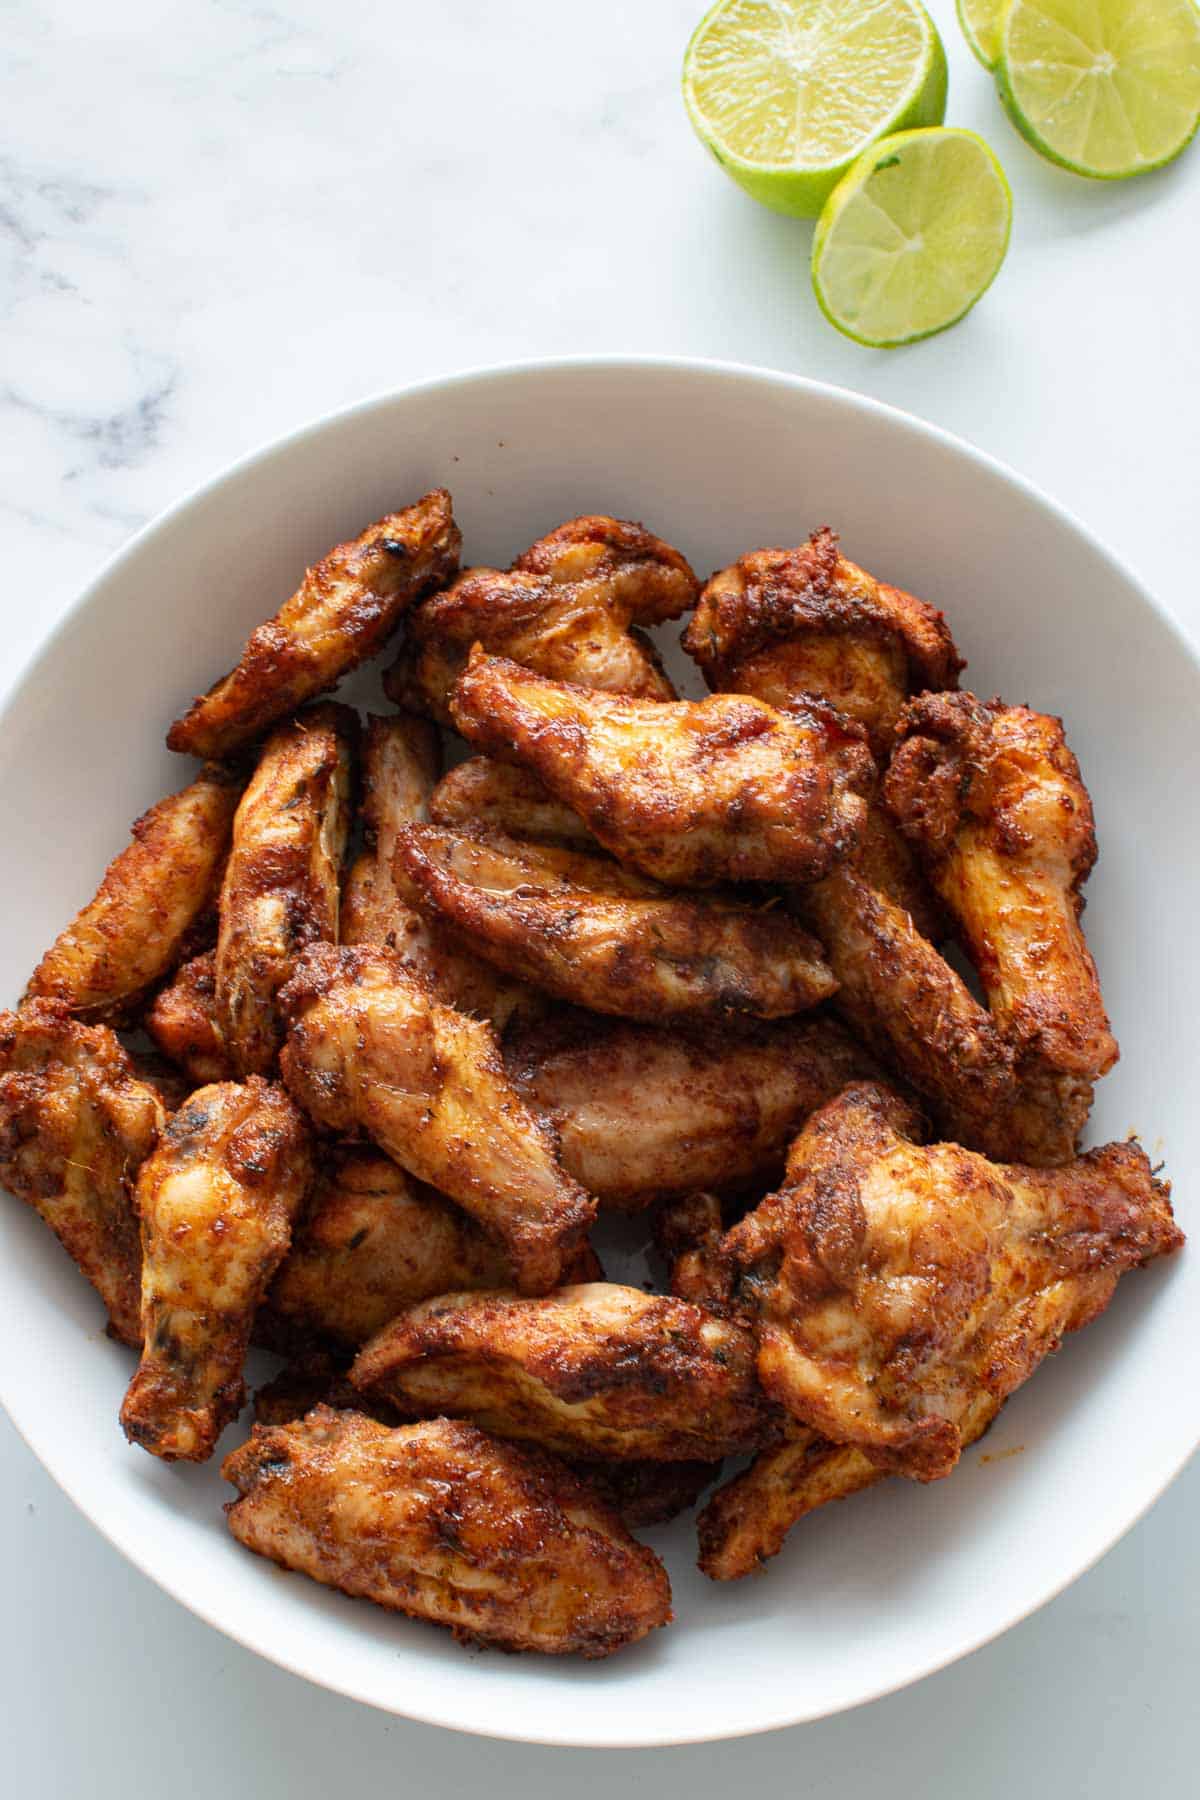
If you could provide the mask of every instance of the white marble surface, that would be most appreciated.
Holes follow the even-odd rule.
[[[430,372],[523,356],[594,349],[685,352],[773,364],[860,388],[962,433],[1039,480],[1119,549],[1193,632],[1200,630],[1190,542],[1200,434],[1195,296],[1200,275],[1200,149],[1173,170],[1127,186],[1087,185],[1040,163],[1014,136],[956,32],[950,0],[931,0],[951,58],[950,120],[983,130],[1007,166],[1017,208],[1011,254],[997,285],[968,322],[943,338],[888,357],[843,343],[821,320],[807,290],[808,229],[761,212],[721,178],[692,141],[678,100],[677,67],[698,0],[400,0],[335,7],[326,0],[105,0],[10,0],[4,11],[0,436],[6,582],[0,592],[2,689],[102,558],[159,508],[242,452],[326,410]],[[0,1644],[5,1790],[24,1796],[111,1796],[180,1776],[184,1792],[306,1796],[373,1787],[551,1795],[565,1779],[588,1794],[638,1774],[705,1798],[782,1779],[794,1790],[856,1798],[881,1785],[942,1796],[1185,1794],[1199,1758],[1196,1468],[1095,1572],[1008,1638],[917,1689],[834,1721],[738,1745],[608,1756],[485,1744],[371,1714],[263,1665],[183,1613],[119,1560],[60,1496],[6,1424],[0,1423],[0,1568],[8,1627]]]

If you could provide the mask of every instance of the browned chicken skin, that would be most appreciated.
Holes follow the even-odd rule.
[[[560,1168],[548,1130],[522,1099],[506,1075],[492,1027],[445,1007],[391,952],[320,945],[304,954],[280,1000],[292,1027],[281,1059],[285,1081],[317,1123],[342,1133],[364,1131],[408,1171],[465,1207],[504,1246],[518,1284],[528,1291],[545,1291],[558,1281],[585,1239],[597,1203]]]
[[[662,701],[676,698],[652,644],[637,627],[677,618],[695,602],[698,584],[683,556],[637,524],[600,515],[573,519],[530,547],[507,573],[486,567],[467,570],[450,588],[423,604],[410,618],[407,642],[398,662],[385,676],[385,691],[400,704],[420,706],[448,725],[450,694],[475,643],[556,680]]]
[[[671,1621],[669,1579],[655,1554],[631,1538],[615,1513],[558,1459],[488,1437],[469,1425],[443,1420],[391,1429],[359,1414],[318,1407],[301,1422],[254,1430],[249,1442],[226,1457],[221,1472],[242,1496],[227,1507],[228,1526],[241,1543],[280,1564],[351,1595],[451,1628],[461,1640],[490,1642],[508,1649],[601,1658]]]
[[[445,1295],[400,1315],[361,1351],[350,1373],[355,1386],[416,1414],[464,1416],[501,1435],[532,1440],[564,1455],[600,1460],[712,1461],[770,1442],[779,1430],[775,1410],[764,1401],[754,1378],[754,1340],[741,1324],[678,1299],[609,1283],[589,1283],[530,1300],[510,1293]]]
[[[453,694],[451,708],[457,728],[478,748],[513,758],[531,769],[554,795],[578,812],[602,844],[621,859],[667,884],[705,886],[722,880],[814,880],[860,841],[866,805],[857,788],[870,781],[871,761],[854,729],[818,704],[786,714],[752,699],[717,694],[702,702],[656,703],[594,692],[544,679],[507,660],[475,651]]]
[[[158,802],[132,825],[132,842],[111,862],[95,895],[45,954],[28,984],[27,996],[62,999],[78,1017],[121,1024],[141,998],[178,963],[190,931],[215,899],[243,781],[225,769],[205,768],[187,788]]]
[[[121,1422],[128,1438],[164,1460],[206,1461],[224,1427],[240,1410],[245,1394],[242,1369],[258,1305],[288,1247],[292,1226],[313,1176],[310,1132],[296,1107],[280,1086],[252,1076],[246,1084],[228,1083],[200,1088],[167,1123],[157,1148],[141,1167],[136,1195],[142,1233],[142,1356],[121,1408]]]
[[[631,893],[629,875],[611,860],[547,846],[522,846],[510,840],[416,824],[398,834],[397,871],[407,876],[419,907],[503,970],[561,998],[600,1013],[650,1021],[678,1021],[743,1014],[771,1019],[797,1012],[826,999],[835,987],[816,940],[781,912],[653,890],[641,879]]]
[[[840,1443],[858,1445],[877,1466],[925,1480],[948,1474],[962,1450],[961,1419],[981,1392],[1002,1400],[1027,1378],[1062,1333],[1056,1318],[1047,1342],[1041,1296],[1078,1276],[1133,1268],[1181,1245],[1165,1186],[1154,1180],[1144,1153],[1135,1143],[1109,1144],[1056,1171],[995,1164],[955,1144],[917,1145],[919,1121],[907,1104],[881,1085],[857,1084],[813,1115],[791,1149],[787,1182],[730,1231],[723,1247],[736,1275],[735,1296],[756,1320],[759,1377],[767,1393],[803,1424]]]
[[[437,488],[406,509],[386,516],[353,540],[337,546],[307,572],[300,587],[277,613],[252,632],[238,664],[172,725],[166,741],[173,750],[221,759],[261,736],[271,726],[309,700],[333,688],[346,673],[381,650],[406,610],[457,572],[461,539],[446,490]]]
[[[41,1215],[104,1301],[111,1334],[136,1348],[140,1343],[140,1245],[132,1195],[138,1169],[154,1148],[166,1115],[155,1088],[136,1078],[132,1062],[109,1027],[79,1024],[62,1001],[36,1000],[14,1012],[0,1013],[0,1181]]]
[[[822,1018],[746,1028],[688,1032],[594,1018],[584,1013],[564,1013],[542,1025],[514,1032],[505,1043],[506,1064],[518,1089],[551,1123],[558,1137],[562,1165],[605,1204],[633,1211],[701,1187],[727,1190],[773,1179],[781,1172],[788,1144],[807,1115],[854,1079],[877,1073],[875,1066],[833,1021]]]
[[[349,827],[351,757],[356,725],[354,713],[327,702],[297,716],[270,736],[238,810],[220,902],[220,926],[215,963],[215,1001],[221,1036],[233,1065],[241,1075],[270,1073],[283,1037],[275,996],[308,943],[337,940],[340,869]]]
[[[480,756],[469,758],[448,771],[435,788],[429,802],[429,818],[433,823],[456,829],[484,825],[488,829],[519,839],[564,844],[595,851],[599,846],[585,822],[569,807],[552,797],[539,778],[526,768]]]
[[[143,1027],[162,1053],[183,1070],[195,1087],[233,1079],[235,1072],[223,1040],[216,1002],[215,951],[209,951],[182,964],[168,983],[159,992],[143,1018]]]

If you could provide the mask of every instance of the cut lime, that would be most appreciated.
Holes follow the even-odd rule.
[[[935,128],[905,132],[885,139],[860,157],[828,201],[815,232],[812,256],[813,286],[822,311],[841,332],[870,347],[891,348],[937,333],[960,319],[986,291],[1005,258],[1011,220],[1011,196],[1003,171],[988,146],[976,134],[962,129]]]
[[[905,127],[940,123],[945,113],[947,70],[942,41],[919,0],[719,0],[696,29],[685,55],[682,93],[696,133],[742,189],[773,210],[793,216],[814,217],[854,159],[876,139]]]
[[[955,0],[958,20],[969,47],[979,62],[989,71],[994,68],[1000,54],[1000,24],[1003,12],[1004,0]]]
[[[996,77],[1001,97],[1017,128],[1040,153],[1081,175],[1117,180],[1158,168],[1178,155],[1193,136],[1200,116],[1200,15],[1192,0],[1012,0],[1002,20]]]

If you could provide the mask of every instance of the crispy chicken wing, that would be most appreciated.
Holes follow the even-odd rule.
[[[871,779],[871,758],[852,728],[819,704],[786,715],[756,700],[719,694],[699,703],[662,704],[592,692],[541,678],[506,660],[476,650],[454,692],[451,707],[457,727],[476,747],[515,758],[534,771],[556,797],[576,810],[607,849],[655,878],[680,885],[708,885],[721,880],[811,880],[856,846],[863,829],[865,802],[857,790]]]
[[[481,756],[467,759],[444,774],[429,800],[429,818],[433,823],[456,829],[484,825],[487,829],[525,841],[545,841],[596,851],[597,843],[584,821],[569,807],[552,797],[535,773],[516,765]]]
[[[227,770],[209,766],[184,790],[160,801],[134,823],[131,842],[109,866],[95,896],[59,936],[31,976],[26,996],[63,999],[79,1017],[119,1024],[127,1018],[147,991],[175,966],[198,919],[215,899],[243,781]]]
[[[398,868],[412,882],[415,903],[506,972],[595,1012],[650,1021],[698,1019],[740,1014],[771,1018],[798,1012],[827,998],[835,986],[815,940],[782,912],[648,890],[644,881],[632,894],[627,873],[612,860],[543,845],[526,847],[507,839],[454,833],[433,825],[411,825],[397,839]]]
[[[583,1242],[596,1210],[596,1202],[561,1169],[550,1134],[506,1076],[492,1027],[445,1007],[391,952],[319,945],[306,953],[280,999],[292,1026],[281,1062],[289,1088],[319,1125],[342,1132],[365,1131],[404,1168],[462,1205],[504,1246],[521,1288],[540,1292],[553,1286]]]
[[[1027,1378],[1056,1341],[1039,1330],[1039,1297],[1065,1279],[1138,1266],[1182,1244],[1165,1186],[1153,1179],[1145,1153],[1135,1143],[1109,1144],[1056,1171],[996,1164],[953,1143],[917,1145],[919,1119],[898,1096],[875,1084],[858,1084],[813,1115],[791,1149],[786,1184],[732,1229],[724,1247],[738,1275],[736,1297],[756,1318],[759,1376],[766,1391],[800,1421],[835,1441],[859,1446],[877,1466],[928,1481],[950,1472],[962,1449],[961,1417],[981,1392],[1002,1400]]]
[[[139,1307],[141,1257],[132,1191],[139,1167],[153,1149],[165,1121],[165,1110],[154,1088],[136,1078],[132,1062],[109,1027],[79,1024],[62,1001],[37,1000],[0,1015],[0,1181],[41,1215],[104,1301],[112,1335],[135,1347],[141,1342]]]
[[[637,627],[677,618],[694,603],[699,585],[683,556],[639,525],[602,516],[574,518],[529,548],[506,573],[490,568],[469,569],[449,589],[425,602],[410,618],[407,642],[397,664],[385,675],[385,691],[401,705],[422,705],[444,723],[450,723],[448,699],[474,643],[557,680],[659,701],[676,698],[652,644]]]
[[[356,717],[344,707],[326,703],[298,715],[271,735],[237,812],[230,856],[220,896],[220,927],[215,964],[215,1000],[222,1038],[235,1068],[241,1075],[269,1073],[283,1037],[275,997],[305,945],[337,938],[340,868],[349,826],[350,770]]]
[[[724,1228],[722,1203],[717,1195],[701,1190],[669,1202],[659,1210],[654,1223],[655,1246],[669,1267],[669,1291],[677,1297],[715,1308],[728,1307],[732,1297],[732,1271],[724,1251]]]
[[[906,710],[886,786],[888,804],[925,861],[938,892],[954,918],[998,1024],[1022,1064],[1092,1082],[1108,1071],[1118,1056],[1103,1004],[1096,969],[1080,928],[1081,891],[1097,856],[1091,802],[1059,719],[965,694],[924,695]]]
[[[594,1283],[564,1288],[539,1300],[506,1293],[445,1295],[401,1314],[359,1353],[350,1378],[365,1394],[378,1394],[409,1412],[464,1416],[503,1436],[532,1440],[565,1455],[599,1460],[712,1461],[770,1442],[779,1429],[775,1409],[765,1402],[754,1378],[754,1340],[742,1325],[678,1299],[615,1284]]]
[[[718,1032],[687,1032],[597,1019],[583,1013],[565,1013],[545,1024],[517,1031],[506,1041],[506,1063],[517,1088],[551,1123],[559,1138],[562,1165],[605,1204],[632,1210],[703,1187],[727,1190],[774,1178],[781,1171],[788,1144],[807,1115],[855,1079],[877,1073],[873,1064],[835,1023],[824,1018]]]
[[[399,1412],[385,1402],[370,1403],[354,1389],[348,1378],[348,1362],[325,1351],[310,1350],[297,1357],[269,1381],[253,1392],[253,1421],[257,1426],[281,1426],[301,1420],[317,1406],[326,1406],[338,1411],[360,1412],[389,1428],[407,1422]]]
[[[156,996],[143,1018],[143,1026],[160,1051],[187,1074],[195,1087],[233,1079],[235,1072],[224,1043],[216,1000],[215,952],[209,951],[184,963]]]
[[[292,1227],[313,1175],[310,1133],[296,1107],[280,1086],[252,1076],[245,1085],[230,1082],[201,1088],[167,1122],[158,1147],[142,1166],[136,1190],[142,1240],[142,1358],[121,1406],[121,1423],[128,1438],[164,1460],[206,1461],[224,1427],[239,1412],[245,1396],[242,1369],[258,1305],[288,1247]]]
[[[457,573],[461,537],[452,515],[450,494],[437,488],[410,507],[381,519],[358,538],[338,546],[307,572],[300,587],[272,618],[256,628],[246,644],[240,662],[171,726],[167,739],[170,749],[220,759],[262,735],[271,726],[316,696],[333,688],[350,669],[379,652],[408,607]]]
[[[315,1580],[411,1616],[447,1626],[463,1641],[483,1641],[511,1649],[603,1657],[671,1621],[669,1578],[655,1554],[629,1537],[618,1516],[556,1458],[490,1438],[470,1425],[443,1420],[391,1429],[359,1414],[318,1407],[301,1422],[254,1430],[249,1441],[226,1458],[221,1472],[242,1496],[227,1507],[228,1527],[243,1545]]]

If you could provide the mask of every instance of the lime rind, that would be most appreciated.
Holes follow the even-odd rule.
[[[823,210],[812,245],[812,280],[818,306],[838,331],[867,348],[893,349],[933,336],[961,320],[990,287],[1005,259],[1011,230],[1011,193],[1002,168],[984,139],[961,128],[935,128],[898,133],[872,146],[851,168]]]
[[[920,0],[732,0],[717,0],[695,29],[684,57],[683,96],[693,129],[725,172],[758,202],[786,216],[814,218],[849,166],[871,143],[898,130],[941,123],[945,113],[948,73],[944,44]]]

